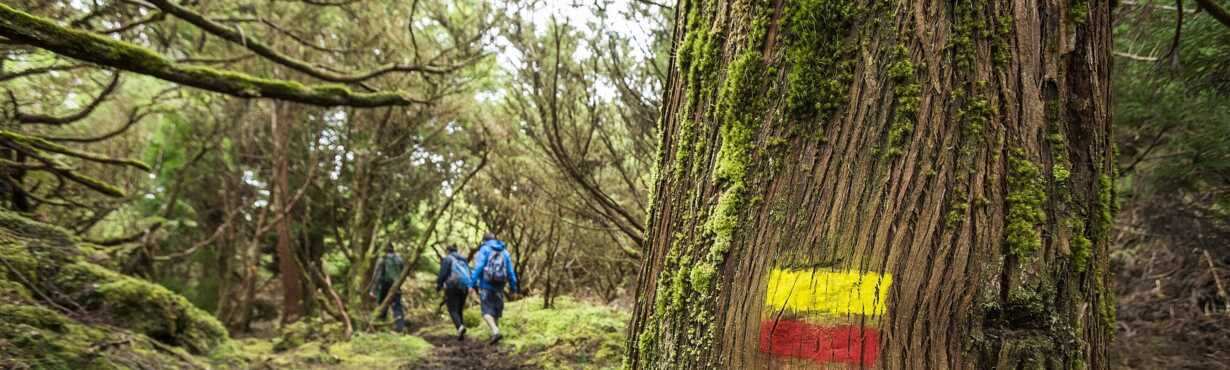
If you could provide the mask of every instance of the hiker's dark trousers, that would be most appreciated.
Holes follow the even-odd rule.
[[[479,288],[478,291],[480,298],[480,306],[482,314],[485,315],[491,316],[498,321],[501,318],[504,305],[503,286],[496,289]]]
[[[467,291],[462,289],[445,289],[445,304],[455,329],[464,325],[463,317],[463,313],[467,296]]]
[[[404,313],[404,308],[400,289],[393,290],[395,295],[391,304],[395,321],[395,330],[399,332],[404,330],[405,326]],[[377,304],[382,301],[392,289],[390,289],[392,284],[380,284]],[[378,319],[383,320],[387,317],[388,308],[387,307],[380,312]]]

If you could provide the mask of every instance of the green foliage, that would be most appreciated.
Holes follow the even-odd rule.
[[[1071,0],[1068,5],[1068,20],[1073,23],[1079,25],[1083,25],[1088,21],[1089,13],[1089,0]]]
[[[1144,58],[1116,57],[1111,84],[1115,90],[1115,103],[1112,115],[1120,171],[1131,179],[1126,198],[1157,195],[1181,197],[1196,196],[1204,199],[1193,206],[1230,216],[1230,193],[1224,191],[1230,184],[1223,175],[1230,172],[1230,124],[1230,105],[1224,104],[1230,92],[1230,66],[1224,57],[1230,54],[1230,29],[1205,14],[1184,17],[1181,30],[1176,30],[1174,12],[1131,13],[1116,25],[1113,49]],[[1177,32],[1181,32],[1181,40],[1173,54],[1168,54]],[[1090,224],[1093,230],[1098,233],[1097,224]]]

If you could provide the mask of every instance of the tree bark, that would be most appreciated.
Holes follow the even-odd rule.
[[[1114,299],[1107,272],[1108,231],[1115,206],[1109,112],[1110,4],[1096,1],[1019,0],[991,2],[780,0],[681,0],[677,6],[674,54],[664,100],[659,161],[627,358],[629,368],[845,368],[925,369],[1108,368],[1108,345],[1114,330]]]

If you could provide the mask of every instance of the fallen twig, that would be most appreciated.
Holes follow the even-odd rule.
[[[1221,298],[1224,306],[1224,312],[1228,315],[1230,315],[1230,294],[1229,296],[1219,276],[1214,262],[1210,254],[1206,248],[1202,252],[1209,267],[1210,274],[1212,275],[1218,294]]]

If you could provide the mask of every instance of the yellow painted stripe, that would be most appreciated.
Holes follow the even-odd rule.
[[[784,309],[798,313],[843,315],[848,314],[871,315],[884,315],[888,291],[892,281],[891,276],[872,273],[860,273],[856,271],[810,270],[796,270],[774,269],[770,274],[766,296],[766,306],[776,311]]]

